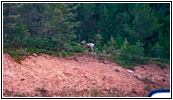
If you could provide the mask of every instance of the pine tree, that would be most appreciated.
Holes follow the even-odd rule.
[[[107,44],[104,45],[104,51],[105,49],[107,53],[110,54],[114,54],[114,55],[118,53],[117,46],[118,48],[116,41],[112,35],[110,39],[107,43]]]
[[[142,43],[138,40],[135,45],[132,45],[131,47],[132,51],[131,54],[133,58],[134,62],[139,63],[144,63],[144,58],[143,60],[144,56],[144,52],[143,43]]]
[[[10,42],[8,43],[12,45],[12,47],[18,48],[22,47],[23,44],[22,44],[26,39],[28,36],[28,31],[25,24],[23,22],[22,16],[22,12],[20,12],[20,9],[22,9],[24,5],[22,4],[14,4],[16,3],[12,4],[4,3],[3,6],[4,6],[3,11],[4,9],[3,14],[3,18],[4,22],[3,24],[4,32],[3,30],[4,36],[4,42]]]
[[[158,41],[161,48],[160,48],[162,52],[162,58],[166,59],[170,59],[170,4],[164,3],[166,4],[155,4],[154,8],[158,11],[157,12],[159,18],[159,22],[163,24],[162,25],[160,29],[159,28],[158,37]]]
[[[153,46],[150,42],[147,47],[146,52],[147,56],[152,57],[154,57],[154,51],[155,53],[154,48]]]
[[[154,9],[149,6],[151,5],[147,4],[135,4],[133,8],[129,10],[131,15],[135,18],[134,19],[132,22],[132,30],[134,30],[135,34],[138,38],[141,41],[145,44],[151,42],[151,37],[153,37],[157,32],[161,26],[162,25],[158,22],[158,18]]]
[[[162,49],[158,42],[156,42],[156,44],[154,46],[154,57],[161,58],[162,56]]]
[[[51,22],[52,27],[54,27],[55,32],[52,38],[52,40],[57,42],[58,47],[61,49],[63,49],[65,43],[72,43],[70,42],[76,38],[76,35],[73,33],[76,26],[77,27],[79,24],[79,22],[75,21],[74,18],[75,18],[77,14],[76,13],[72,13],[75,12],[72,10],[76,10],[76,6],[78,5],[61,4],[57,4],[57,6],[56,4],[53,12],[54,16],[52,18]]]
[[[123,43],[123,44],[120,49],[119,60],[120,60],[122,65],[128,66],[132,66],[134,63],[133,58],[131,52],[132,51],[131,47],[128,42],[126,38],[125,39]]]
[[[117,45],[119,49],[123,43],[123,38],[118,34],[116,37]]]

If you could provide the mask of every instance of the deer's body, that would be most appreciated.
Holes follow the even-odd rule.
[[[86,43],[86,41],[82,41],[81,43],[87,48],[91,48],[92,52],[93,52],[94,43]]]

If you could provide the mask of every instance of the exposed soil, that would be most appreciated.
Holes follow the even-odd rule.
[[[163,69],[153,63],[147,65],[137,66],[134,67],[134,71],[129,70],[122,67],[111,61],[107,61],[99,60],[92,56],[85,55],[78,57],[69,57],[65,58],[53,57],[45,54],[30,56],[25,57],[21,62],[21,64],[18,63],[12,58],[7,54],[3,54],[3,96],[6,97],[22,96],[35,97],[41,96],[62,97],[76,97],[106,96],[118,96],[122,97],[131,96],[135,96],[140,97],[147,96],[150,91],[158,89],[170,89],[170,65],[166,65],[167,67]]]

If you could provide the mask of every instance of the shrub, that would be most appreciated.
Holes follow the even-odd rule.
[[[82,52],[84,50],[83,46],[78,43],[74,42],[70,43],[66,43],[64,46],[64,50],[68,52]]]
[[[66,53],[63,49],[59,54],[60,57],[66,57],[68,55],[67,52]]]
[[[119,53],[118,58],[119,62],[118,60],[119,64],[120,64],[124,66],[133,66],[134,65],[133,58],[131,54],[131,48],[127,40],[126,38],[123,44],[120,49],[120,55]]]
[[[116,41],[113,37],[112,35],[110,39],[107,43],[108,44],[104,44],[104,51],[105,49],[106,53],[111,54],[116,54],[118,52],[117,49],[117,45]]]
[[[43,49],[56,51],[58,47],[56,46],[56,42],[54,42],[49,39],[35,38],[29,38],[26,40],[26,44],[30,47],[34,47],[39,49]]]
[[[36,53],[40,53],[40,50],[38,48],[34,47],[29,47],[25,48],[26,50],[26,52],[30,53],[28,54]]]
[[[143,44],[139,41],[134,45],[129,45],[128,41],[127,40],[126,38],[121,48],[120,49],[120,53],[117,58],[118,61],[117,62],[121,65],[129,67],[129,68],[135,65],[136,64],[143,64],[145,63],[144,58],[144,51]]]
[[[8,53],[11,57],[13,57],[16,62],[20,64],[21,64],[21,60],[23,60],[22,56],[24,56],[28,55],[28,54],[25,49],[21,48],[19,49],[6,49],[5,48],[4,53]]]
[[[136,45],[132,45],[131,48],[131,54],[134,62],[141,64],[144,64],[144,51],[143,44],[139,41],[137,41]]]

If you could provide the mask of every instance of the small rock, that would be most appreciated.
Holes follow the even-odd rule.
[[[96,83],[92,83],[92,85],[96,85]]]
[[[104,61],[103,62],[104,64],[108,64],[108,62]]]
[[[75,61],[79,61],[75,55],[73,58]]]
[[[72,74],[68,72],[63,72],[64,75],[69,76]]]
[[[77,70],[77,68],[73,68],[73,70]]]
[[[88,78],[88,75],[85,75],[85,78]]]
[[[135,73],[133,71],[129,70],[127,70],[127,72],[131,73]]]
[[[141,80],[141,76],[137,74],[134,74],[134,75],[137,79]]]
[[[145,77],[146,78],[141,79],[145,84],[152,83],[153,84],[154,83],[154,79]]]
[[[153,82],[155,81],[155,78],[154,77],[150,77],[152,78],[148,78]]]
[[[24,81],[26,79],[22,78],[21,81]]]
[[[35,53],[33,53],[33,56],[37,56],[37,54]]]
[[[162,81],[166,82],[165,81],[167,80],[163,78],[162,77]]]
[[[117,67],[115,70],[116,72],[120,72],[120,71]]]
[[[106,78],[107,77],[103,77],[102,80],[105,80]]]

